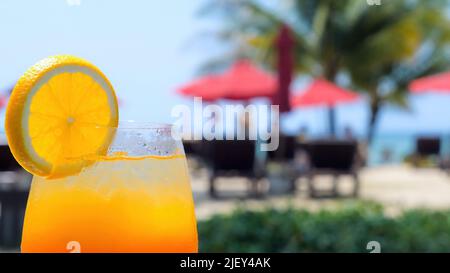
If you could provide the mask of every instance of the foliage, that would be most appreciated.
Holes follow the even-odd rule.
[[[199,222],[200,252],[207,252],[349,252],[368,252],[365,247],[369,241],[378,241],[381,245],[381,252],[448,252],[450,248],[450,211],[440,211],[414,210],[408,211],[397,217],[387,217],[383,212],[383,208],[376,204],[361,203],[356,205],[350,205],[338,210],[324,210],[317,212],[311,212],[290,208],[281,210],[269,209],[258,211],[253,211],[240,209],[229,215],[217,215],[207,220]]]
[[[450,57],[447,44],[450,40],[450,21],[447,15],[449,1],[445,0],[406,0],[384,1],[378,6],[369,6],[365,0],[289,0],[273,2],[269,7],[265,1],[249,0],[212,0],[202,9],[201,14],[212,14],[221,19],[222,26],[214,35],[221,41],[233,41],[234,45],[232,53],[212,60],[207,67],[216,67],[222,62],[228,63],[233,58],[247,57],[274,69],[276,53],[274,43],[280,24],[286,24],[292,29],[295,37],[295,49],[296,71],[338,82],[340,75],[348,79],[348,87],[366,94],[369,99],[372,116],[369,122],[369,137],[373,136],[373,131],[380,108],[386,103],[392,103],[407,108],[406,98],[408,83],[414,78],[446,69],[450,63]]]

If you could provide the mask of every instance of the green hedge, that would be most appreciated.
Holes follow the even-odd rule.
[[[365,203],[346,206],[341,209],[316,212],[311,212],[289,208],[284,210],[268,209],[261,211],[252,211],[239,209],[230,215],[217,215],[207,220],[199,221],[200,252],[368,252],[365,247],[369,241],[378,241],[381,245],[381,252],[450,252],[450,211],[436,211],[418,210],[408,211],[394,218],[385,216],[382,207],[376,204]]]

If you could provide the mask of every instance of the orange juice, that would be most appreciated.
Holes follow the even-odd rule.
[[[101,158],[77,175],[51,180],[36,176],[33,180],[25,216],[21,252],[197,252],[198,248],[196,224],[192,194],[184,155],[174,155],[172,156],[144,156],[140,157],[112,156]]]
[[[22,252],[197,252],[197,235],[193,201],[187,171],[186,161],[181,140],[174,137],[171,125],[143,123],[131,121],[119,123],[119,107],[114,89],[104,74],[90,62],[75,56],[67,55],[58,55],[43,59],[28,69],[17,82],[9,99],[5,119],[5,129],[10,149],[18,163],[26,170],[34,175],[25,215],[22,243]]]

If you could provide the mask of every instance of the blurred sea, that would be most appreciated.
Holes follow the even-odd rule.
[[[376,136],[369,148],[368,165],[373,166],[383,164],[394,164],[403,162],[404,159],[415,151],[415,140],[420,135],[410,134],[400,134],[381,134]],[[428,135],[442,138],[441,139],[441,155],[446,156],[450,155],[450,135]]]

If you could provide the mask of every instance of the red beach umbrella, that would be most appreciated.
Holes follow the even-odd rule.
[[[9,99],[10,94],[11,94],[14,87],[14,86],[11,87],[5,90],[1,90],[0,95],[0,109],[1,109],[5,108]]]
[[[424,93],[428,92],[443,93],[450,93],[450,72],[446,72],[444,73],[438,74],[421,78],[415,80],[410,83],[409,88],[412,93]]]
[[[7,97],[3,96],[0,96],[0,109],[4,108],[6,106],[7,102],[8,98],[7,100]]]
[[[410,92],[414,94],[434,93],[441,94],[450,94],[450,72],[445,72],[443,73],[437,74],[416,79],[410,83],[409,88]]]
[[[302,93],[298,95],[291,98],[291,107],[327,106],[329,110],[329,121],[330,131],[331,135],[335,135],[335,115],[334,108],[337,104],[353,102],[359,98],[358,94],[352,91],[347,90],[340,87],[323,79],[317,79]]]
[[[239,60],[227,71],[223,74],[219,75],[211,75],[203,77],[177,90],[178,93],[187,96],[199,96],[206,100],[230,99],[233,100],[247,100],[258,97],[272,97],[277,88],[277,81],[272,75],[262,70],[247,60]]]
[[[337,104],[355,101],[359,96],[357,93],[341,88],[338,86],[323,79],[318,79],[313,82],[304,92],[296,96],[291,99],[291,104],[293,107],[314,106],[318,106],[322,105],[327,106],[334,106]]]
[[[224,91],[222,81],[222,77],[218,75],[209,75],[198,79],[193,82],[186,85],[178,89],[176,93],[186,96],[197,97],[201,97],[205,100],[210,101],[216,100],[224,96]]]
[[[290,28],[283,24],[280,30],[276,43],[278,51],[277,65],[278,77],[278,91],[274,97],[274,104],[278,105],[281,113],[290,111],[290,101],[289,103],[290,86],[292,79],[293,70],[294,64],[293,48],[294,44],[294,40],[291,34]]]
[[[248,60],[239,60],[233,65],[229,71],[225,72],[222,78],[222,82],[225,93],[223,98],[237,100],[246,100],[258,97],[272,97],[277,88],[277,81],[272,75],[260,69]]]

